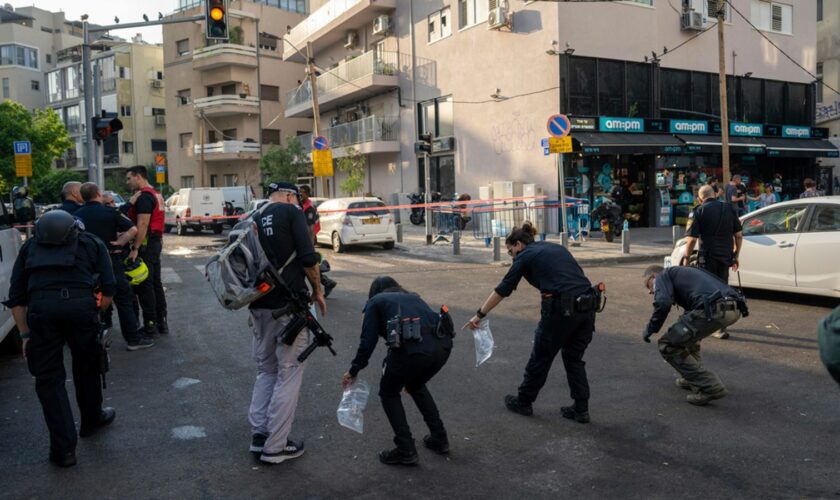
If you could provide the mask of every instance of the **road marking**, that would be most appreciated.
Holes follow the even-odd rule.
[[[208,437],[203,427],[189,426],[180,426],[172,429],[171,434],[173,438],[183,440],[189,440]]]
[[[186,387],[200,383],[201,381],[197,379],[189,378],[185,377],[181,377],[172,384],[174,388],[178,389],[182,389]]]
[[[205,275],[206,269],[205,270],[205,265],[194,265],[195,269],[199,271],[202,275]]]
[[[161,270],[161,283],[182,283],[182,280],[174,270],[173,268],[163,267]]]
[[[377,259],[372,259],[354,256],[342,255],[340,256],[334,256],[330,262],[331,266],[335,267],[337,265],[346,269],[349,266],[345,266],[342,264],[352,264],[372,268],[391,268],[396,266],[393,264],[387,263]]]

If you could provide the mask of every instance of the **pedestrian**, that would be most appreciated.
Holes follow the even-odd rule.
[[[654,311],[647,326],[643,332],[643,340],[649,344],[651,336],[660,331],[673,305],[681,307],[685,312],[657,342],[662,356],[679,374],[676,385],[692,392],[686,399],[691,404],[701,406],[729,394],[717,375],[705,368],[700,353],[700,341],[714,332],[726,328],[748,313],[745,300],[740,293],[705,270],[691,267],[679,266],[664,269],[660,266],[652,265],[643,272],[644,284],[653,298]]]
[[[124,259],[127,257],[126,246],[135,239],[137,229],[130,219],[113,208],[103,205],[103,194],[95,183],[85,183],[80,187],[80,192],[86,204],[76,212],[75,216],[83,222],[87,232],[99,238],[108,249],[116,283],[115,295],[113,301],[117,309],[121,332],[126,343],[127,350],[132,351],[148,348],[154,346],[154,341],[142,335],[137,315],[134,310],[134,294],[125,273]],[[103,313],[106,317],[104,323],[110,328],[110,309]]]
[[[741,176],[736,174],[732,178],[725,188],[724,193],[726,203],[730,203],[736,208],[737,217],[746,214],[746,188],[741,182]]]
[[[806,198],[823,196],[824,194],[820,191],[816,189],[816,184],[814,180],[810,178],[805,178],[804,183],[805,191],[800,195],[800,199]]]
[[[167,317],[167,304],[161,278],[161,264],[162,240],[164,229],[164,215],[165,207],[163,197],[148,183],[146,166],[138,165],[128,169],[126,173],[126,181],[129,188],[134,192],[127,207],[127,215],[137,227],[137,234],[128,257],[131,262],[135,262],[139,255],[149,270],[149,278],[134,288],[143,312],[144,331],[147,336],[164,335],[169,333]]]
[[[840,305],[828,315],[819,322],[817,330],[820,354],[821,359],[832,377],[840,385]]]
[[[102,393],[100,383],[102,346],[97,342],[100,332],[98,310],[94,290],[97,274],[102,294],[100,310],[108,307],[114,294],[115,282],[108,253],[104,244],[91,234],[84,232],[83,224],[65,211],[55,210],[41,216],[35,225],[34,236],[25,242],[14,264],[9,289],[9,299],[2,303],[11,309],[23,343],[23,352],[30,372],[35,378],[35,386],[50,436],[49,462],[62,467],[76,465],[77,434],[67,393],[63,351],[65,343],[69,345],[72,357],[73,384],[81,421],[79,436],[88,437],[115,419],[115,411],[111,408],[102,408]]]
[[[105,191],[102,195],[102,204],[105,206],[116,209],[117,208],[116,204],[115,199],[111,191]]]
[[[359,371],[366,367],[380,336],[384,339],[389,349],[383,365],[379,394],[383,407],[394,432],[396,448],[379,452],[379,461],[388,465],[411,465],[418,463],[418,455],[400,395],[403,389],[411,396],[429,428],[430,434],[423,438],[424,446],[440,454],[449,453],[448,436],[434,400],[426,385],[445,365],[452,349],[454,332],[448,312],[435,313],[419,295],[406,291],[392,278],[387,276],[374,279],[370,286],[368,300],[365,306],[360,345],[348,371],[343,377],[342,385],[345,389],[356,381]]]
[[[722,191],[718,183],[718,179],[712,176],[710,177],[709,177],[707,181],[707,185],[711,186],[713,189],[714,197],[719,199],[722,195]]]
[[[81,182],[75,181],[69,181],[63,185],[61,193],[63,202],[59,208],[60,209],[72,214],[81,207],[84,202],[80,193]]]
[[[254,334],[253,355],[257,365],[257,374],[248,416],[253,431],[250,452],[261,453],[260,461],[275,464],[301,456],[304,451],[304,443],[287,439],[293,423],[305,366],[297,358],[308,346],[309,330],[303,329],[289,346],[281,340],[282,333],[292,318],[289,314],[274,318],[273,313],[289,306],[288,292],[279,287],[249,305]],[[322,314],[326,314],[326,303],[321,289],[318,262],[305,216],[299,206],[299,191],[295,185],[287,182],[275,182],[268,185],[269,205],[254,215],[263,249],[277,269],[283,269],[281,274],[290,291],[310,296],[320,307]],[[311,295],[307,289],[306,280],[312,287]]]
[[[536,230],[530,222],[524,222],[521,227],[515,229],[507,236],[505,244],[513,262],[506,275],[465,327],[478,328],[481,320],[505,298],[511,295],[523,277],[541,293],[541,317],[535,332],[533,349],[525,370],[524,379],[516,395],[507,395],[504,402],[509,410],[527,416],[533,415],[532,406],[545,382],[554,359],[561,352],[574,405],[561,408],[562,416],[583,423],[589,422],[588,404],[590,393],[583,356],[594,332],[596,303],[591,284],[570,252],[564,246],[544,241],[535,243]]]
[[[311,190],[310,186],[304,184],[299,187],[301,206],[305,216],[312,240],[314,245],[317,245],[317,235],[320,231],[320,218],[317,209],[311,199]],[[324,274],[320,274],[320,278],[324,291],[324,297],[328,297],[337,284],[336,282]]]
[[[750,200],[758,202],[758,208],[763,208],[771,205],[776,202],[776,197],[774,187],[771,183],[764,183],[764,192],[759,194],[757,197],[750,197]]]
[[[708,186],[703,186],[700,190],[698,195],[702,204],[689,214],[690,223],[686,239],[685,253],[679,265],[687,265],[699,238],[700,242],[698,261],[698,265],[719,278],[724,283],[728,283],[730,269],[737,273],[739,266],[739,256],[743,240],[742,227],[741,223],[735,212],[733,205],[720,202],[714,198],[713,190]],[[728,339],[730,334],[724,330],[714,333],[715,338]]]

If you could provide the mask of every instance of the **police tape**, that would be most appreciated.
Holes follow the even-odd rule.
[[[516,197],[500,199],[484,200],[475,200],[453,201],[437,202],[425,204],[389,205],[360,208],[352,208],[332,210],[318,210],[318,214],[337,213],[350,213],[367,212],[385,210],[393,210],[427,208],[460,208],[472,205],[481,205],[518,202],[522,201],[546,199],[546,196],[529,196],[527,197]]]

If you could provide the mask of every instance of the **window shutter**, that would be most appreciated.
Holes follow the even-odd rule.
[[[772,4],[772,13],[771,30],[777,32],[783,32],[783,13],[782,6],[777,4]]]
[[[488,7],[489,11],[491,11],[499,7],[499,0],[488,0]]]

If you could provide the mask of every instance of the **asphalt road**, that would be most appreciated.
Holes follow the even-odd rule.
[[[440,263],[412,260],[399,251],[388,252],[372,247],[336,257],[327,249],[339,286],[328,300],[329,312],[323,323],[336,339],[337,359],[319,348],[308,363],[293,437],[306,439],[305,456],[278,466],[264,465],[247,452],[250,439],[247,412],[255,370],[251,358],[247,312],[228,312],[219,306],[198,268],[211,254],[213,235],[166,237],[165,273],[171,334],[149,351],[126,353],[121,337],[114,341],[106,401],[118,411],[115,423],[94,437],[80,440],[77,467],[63,470],[47,463],[48,438],[32,380],[22,359],[0,357],[0,497],[141,498],[416,498],[439,497],[482,498],[672,498],[791,497],[836,498],[840,493],[838,439],[840,388],[829,377],[819,361],[814,329],[817,320],[829,312],[834,302],[774,294],[750,294],[751,316],[734,325],[730,340],[707,339],[703,344],[705,364],[720,375],[732,395],[701,409],[684,402],[685,392],[674,386],[674,372],[660,357],[654,344],[644,344],[639,337],[652,307],[639,277],[644,264],[585,269],[592,280],[607,282],[609,300],[606,311],[598,317],[596,336],[586,355],[592,392],[590,425],[581,425],[561,418],[559,408],[570,400],[559,358],[530,418],[508,412],[501,401],[519,385],[538,315],[538,295],[525,283],[489,317],[497,346],[491,360],[476,369],[472,335],[459,333],[450,361],[430,385],[450,434],[452,453],[442,458],[420,447],[420,466],[408,468],[382,466],[376,452],[391,445],[392,432],[374,393],[366,413],[363,436],[338,426],[335,411],[341,396],[339,382],[356,350],[362,309],[372,277],[388,273],[432,304],[448,303],[458,324],[464,323],[506,271],[502,266]],[[361,376],[376,391],[383,344]],[[405,400],[410,423],[418,440],[426,433],[422,419],[410,400]]]

